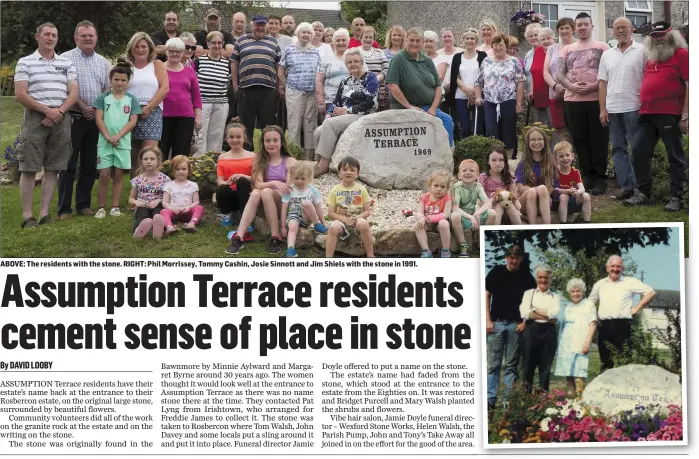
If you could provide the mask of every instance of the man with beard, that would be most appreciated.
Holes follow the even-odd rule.
[[[598,70],[602,54],[610,48],[607,44],[593,39],[594,26],[590,15],[583,12],[576,15],[575,24],[578,41],[561,49],[556,80],[565,88],[564,101],[565,121],[573,140],[585,189],[594,195],[605,194],[607,187],[606,178],[609,135],[609,129],[600,123],[600,117]]]
[[[656,294],[654,290],[637,279],[629,277],[622,277],[624,268],[622,258],[617,255],[611,255],[606,263],[607,277],[595,283],[588,299],[595,305],[599,304],[598,312],[599,322],[598,347],[603,371],[615,367],[610,349],[610,345],[614,347],[618,356],[624,351],[624,345],[630,346],[631,326],[632,318],[645,306],[651,301]],[[643,296],[637,305],[633,306],[634,293]]]
[[[632,145],[634,170],[637,182],[635,195],[623,202],[628,206],[647,205],[654,205],[655,201],[651,198],[652,184],[651,163],[656,143],[660,137],[666,148],[670,171],[670,183],[671,197],[663,210],[670,212],[676,212],[682,210],[682,200],[686,178],[687,164],[681,135],[689,133],[689,96],[688,92],[689,64],[689,55],[686,42],[679,31],[674,31],[668,22],[660,21],[652,24],[650,33],[643,43],[647,59],[644,76],[640,91],[641,104],[635,140]]]
[[[627,144],[633,145],[640,104],[640,90],[644,72],[645,60],[643,46],[632,39],[633,25],[629,19],[621,17],[614,21],[613,26],[614,35],[618,42],[617,47],[605,51],[601,58],[598,72],[600,113],[599,118],[603,126],[609,126],[612,148],[612,157],[620,191],[612,197],[618,200],[624,200],[633,196],[635,187],[635,179],[632,161],[627,149]]]
[[[293,37],[296,27],[294,18],[291,15],[287,15],[282,18],[281,25],[283,34],[288,36]]]
[[[256,14],[252,20],[252,32],[238,39],[235,44],[231,59],[232,86],[236,94],[238,105],[238,112],[245,127],[247,136],[245,148],[249,150],[253,148],[253,135],[256,124],[261,130],[276,122],[278,98],[278,79],[277,75],[279,63],[281,59],[281,52],[276,40],[272,37],[266,34],[267,18],[261,14]]]
[[[224,42],[224,48],[221,55],[225,58],[229,58],[233,50],[233,45],[235,41],[231,33],[229,32],[222,31],[221,26],[221,14],[217,9],[211,8],[206,12],[205,29],[193,33],[197,44],[196,57],[201,56],[208,47],[206,38],[209,32],[218,31],[223,34]]]

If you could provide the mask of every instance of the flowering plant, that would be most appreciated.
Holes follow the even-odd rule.
[[[651,32],[652,28],[652,26],[650,22],[646,22],[640,25],[641,26],[634,27],[633,32],[633,33],[640,34],[645,37],[646,36]]]
[[[13,144],[7,146],[4,152],[4,157],[9,167],[16,166],[18,162],[17,155],[16,147],[20,144],[20,138],[18,135]]]
[[[522,27],[532,23],[538,23],[543,25],[545,21],[545,16],[532,10],[525,11],[520,9],[510,20],[511,23],[519,27]]]

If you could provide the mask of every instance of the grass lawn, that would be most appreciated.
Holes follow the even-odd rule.
[[[57,222],[47,226],[25,231],[19,227],[22,220],[19,191],[17,185],[0,187],[1,222],[0,255],[7,257],[225,257],[227,228],[218,227],[211,213],[206,213],[197,235],[178,234],[174,237],[157,243],[151,240],[135,241],[131,238],[133,221],[131,213],[126,211],[121,218],[107,218],[101,221],[93,218],[76,217],[66,222]],[[629,208],[611,200],[607,196],[593,197],[592,223],[653,222],[672,222],[679,221],[685,223],[685,250],[688,255],[689,214],[687,209],[676,214],[663,212],[663,204],[653,207]],[[23,108],[11,97],[1,97],[0,101],[2,110],[2,118],[0,144],[3,150],[14,141],[19,132]],[[241,256],[252,257],[266,257],[266,239],[247,244]],[[126,185],[121,201],[123,210],[127,207],[129,188]],[[300,251],[300,256],[321,256],[319,251]],[[35,191],[35,215],[38,215],[39,191],[38,187]],[[51,214],[55,219],[57,198],[53,199]],[[93,189],[93,209],[96,204],[96,185]],[[259,144],[259,132],[255,133],[255,143]]]

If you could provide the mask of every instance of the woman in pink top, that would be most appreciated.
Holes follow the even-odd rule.
[[[164,159],[180,155],[189,156],[194,130],[199,131],[202,126],[201,110],[202,106],[199,86],[195,71],[190,67],[183,65],[181,60],[185,47],[184,42],[179,38],[171,38],[166,43],[166,54],[168,59],[165,65],[169,82],[169,91],[163,102],[163,126],[160,146]]]

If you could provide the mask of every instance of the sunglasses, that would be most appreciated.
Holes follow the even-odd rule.
[[[196,45],[185,45],[185,50],[190,51],[192,51],[196,50]]]

